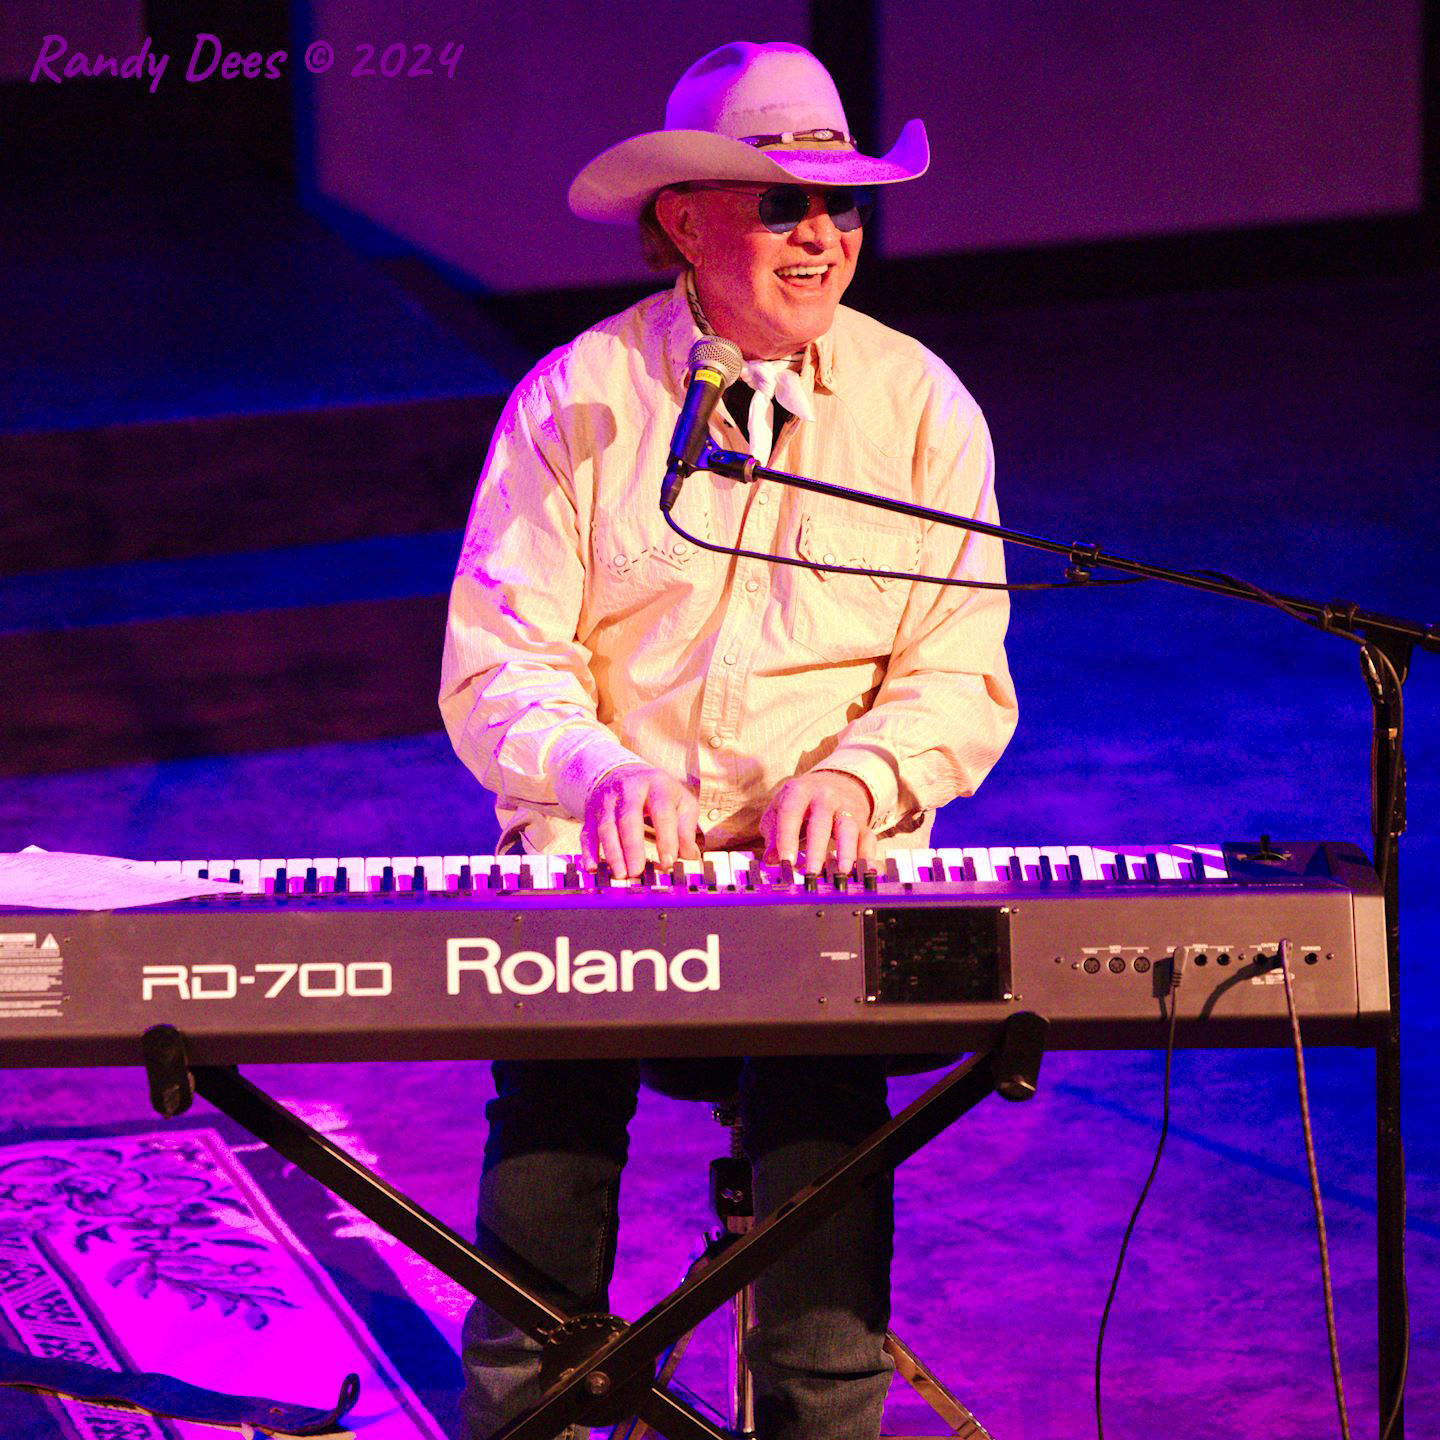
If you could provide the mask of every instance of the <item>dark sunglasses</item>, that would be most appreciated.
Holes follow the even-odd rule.
[[[812,195],[820,195],[830,218],[838,231],[847,232],[859,229],[867,223],[874,209],[874,189],[866,187],[840,187],[811,190],[799,185],[782,184],[771,186],[758,193],[728,183],[691,183],[688,188],[729,190],[735,193],[756,195],[760,222],[772,233],[787,234],[798,226],[810,213]]]

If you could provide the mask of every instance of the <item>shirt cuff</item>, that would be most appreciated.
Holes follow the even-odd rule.
[[[586,727],[560,737],[550,749],[545,761],[545,767],[561,805],[574,819],[583,819],[587,800],[591,792],[604,776],[625,765],[643,765],[647,763],[623,745],[607,730]]]
[[[873,806],[870,828],[878,835],[893,827],[900,817],[896,814],[899,798],[897,781],[892,761],[875,749],[858,744],[839,746],[813,768],[820,770],[832,770],[847,774],[861,782],[870,793]]]

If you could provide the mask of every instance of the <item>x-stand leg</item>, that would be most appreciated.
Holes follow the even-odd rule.
[[[571,1423],[609,1425],[636,1413],[668,1440],[723,1440],[721,1433],[655,1381],[657,1358],[851,1198],[878,1172],[893,1169],[992,1092],[1017,1101],[1035,1094],[1047,1023],[1039,1016],[1018,1013],[1005,1022],[992,1046],[954,1068],[818,1179],[790,1199],[638,1320],[629,1324],[615,1316],[570,1316],[558,1311],[414,1203],[229,1067],[190,1067],[183,1034],[172,1026],[156,1027],[144,1035],[144,1056],[154,1105],[163,1116],[182,1113],[196,1093],[542,1344],[542,1379],[547,1387],[541,1403],[499,1432],[492,1440],[549,1440]]]

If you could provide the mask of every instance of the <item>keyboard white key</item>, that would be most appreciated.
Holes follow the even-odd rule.
[[[993,883],[997,878],[991,853],[987,847],[967,846],[961,852],[965,860],[971,861],[974,865],[976,880],[980,882]]]
[[[943,879],[950,882],[959,882],[964,880],[964,851],[960,848],[941,847],[934,852],[943,870]]]
[[[1223,849],[1219,846],[1213,845],[1185,844],[1173,847],[1177,856],[1193,865],[1196,859],[1201,862],[1205,879],[1219,879],[1228,878],[1228,868],[1226,864]]]
[[[1154,854],[1158,866],[1160,880],[1177,880],[1182,878],[1179,864],[1175,856],[1169,847],[1146,847],[1149,854]],[[1188,871],[1184,878],[1189,878]]]
[[[1067,848],[1062,845],[1041,845],[1039,851],[1041,860],[1049,860],[1053,876],[1058,880],[1070,879],[1070,857]]]
[[[901,883],[913,883],[918,879],[913,852],[902,852],[893,853],[887,857],[887,866],[892,861]]]
[[[339,868],[345,869],[346,893],[366,893],[368,889],[366,858],[362,856],[340,856],[337,868],[337,886],[339,878]]]
[[[491,873],[498,873],[498,858],[492,854],[472,855],[467,858],[472,870],[472,883],[475,890],[488,889]]]
[[[307,872],[313,864],[313,857],[298,857],[286,859],[288,893],[296,894],[304,892],[305,883]]]
[[[924,880],[931,878],[944,878],[937,875],[933,868],[937,859],[937,853],[934,849],[916,848],[910,852],[912,862],[915,868],[917,879]]]
[[[712,867],[717,889],[724,891],[734,883],[733,875],[732,856],[727,852],[716,852],[706,856]]]
[[[446,888],[446,879],[442,859],[439,855],[418,856],[415,863],[424,871],[425,889],[432,892],[443,892]]]
[[[732,852],[729,857],[729,863],[732,880],[738,891],[748,888],[752,876],[758,878],[760,871],[760,858],[755,852]]]
[[[265,894],[265,886],[261,876],[261,862],[257,859],[236,859],[230,868],[239,873],[239,882],[244,888],[244,894]]]

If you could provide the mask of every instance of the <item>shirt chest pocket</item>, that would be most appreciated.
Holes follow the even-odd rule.
[[[797,644],[823,658],[836,661],[887,657],[891,653],[910,586],[908,580],[841,574],[794,566],[785,567],[787,585],[784,613],[788,631]],[[914,574],[919,561],[922,543],[918,525],[855,520],[824,514],[806,513],[802,515],[794,549],[800,558],[814,564],[837,565]]]
[[[660,516],[657,505],[652,516],[625,511],[597,513],[593,526],[593,596],[601,613],[632,609],[652,599],[676,604],[709,585],[713,574],[712,554],[673,531]],[[685,528],[703,540],[711,540],[710,517],[696,505],[684,521]]]

